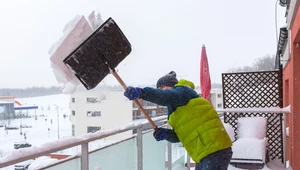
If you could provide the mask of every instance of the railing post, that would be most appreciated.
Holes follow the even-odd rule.
[[[283,141],[283,159],[284,167],[287,168],[288,168],[286,157],[286,140],[287,136],[286,131],[286,114],[283,114],[282,118],[283,120],[282,127],[283,135],[282,133],[283,139],[282,137]]]
[[[142,137],[142,126],[139,126],[137,129],[137,160],[138,158],[137,164],[138,170],[142,170],[143,168],[143,152]]]
[[[172,170],[172,145],[169,141],[168,144],[168,170]]]
[[[89,168],[89,156],[88,147],[88,143],[85,143],[81,144],[81,170],[88,170]]]
[[[168,152],[167,150],[168,154],[168,170],[172,170],[172,143],[171,142],[167,142],[168,144],[167,143],[168,148]],[[167,123],[167,128],[169,129],[172,127],[168,124]]]
[[[187,170],[190,170],[190,157],[186,151],[187,155]]]

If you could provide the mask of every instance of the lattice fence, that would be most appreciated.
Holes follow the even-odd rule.
[[[265,107],[275,107],[279,106],[282,107],[282,77],[279,71],[265,71],[261,72],[254,72],[232,73],[222,73],[223,95],[223,104],[224,108],[242,108]],[[228,112],[224,114],[224,119],[225,123],[229,123],[233,126],[235,133],[235,138],[237,135],[237,118],[242,117],[258,116],[262,116],[267,118],[267,127],[268,147],[270,158],[271,160],[276,158],[283,159],[283,151],[282,128],[282,114],[266,113],[232,113]]]

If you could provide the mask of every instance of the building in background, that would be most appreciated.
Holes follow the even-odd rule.
[[[123,96],[123,91],[109,91],[105,92],[77,92],[71,95],[70,100],[70,118],[72,125],[72,136],[79,136],[83,134],[96,132],[96,131],[114,128],[132,122],[132,102]],[[126,133],[120,134],[114,139],[119,139],[133,134]]]
[[[223,107],[223,101],[222,88],[212,88],[210,94],[210,100],[213,105],[215,109],[222,109]],[[201,95],[201,91],[199,87],[195,89],[196,92]]]
[[[14,108],[15,98],[14,96],[0,96],[0,120],[5,120],[15,118],[15,112]]]
[[[158,116],[167,115],[167,107],[165,106],[161,106],[151,102],[140,99],[138,99],[139,102],[143,107],[146,112],[150,117],[154,117]],[[133,105],[132,112],[133,120],[145,118],[144,114],[142,113],[140,109],[138,109],[138,108],[134,102],[133,101]]]
[[[213,88],[215,89],[211,89],[211,94],[210,96],[211,102],[213,105],[215,109],[222,109],[223,107],[223,100],[222,89],[220,88]]]
[[[96,131],[114,128],[120,126],[127,124],[137,119],[141,119],[145,118],[143,114],[132,101],[129,100],[123,95],[124,91],[100,91],[96,92],[95,91],[91,92],[76,92],[70,96],[70,118],[72,125],[72,136],[79,136],[83,134],[96,132]],[[140,103],[144,108],[147,113],[150,117],[154,117],[163,115],[167,114],[167,108],[163,106],[159,106],[150,102],[139,100]],[[115,137],[111,137],[111,139],[116,139],[118,140],[133,134],[128,132]]]

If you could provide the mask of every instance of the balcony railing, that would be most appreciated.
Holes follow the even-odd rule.
[[[155,141],[152,134],[154,130],[143,130],[145,126],[149,127],[149,122],[145,120],[133,122],[127,125],[108,130],[91,133],[78,137],[63,138],[53,142],[50,142],[44,145],[35,147],[19,149],[12,152],[8,155],[0,160],[0,168],[2,168],[13,165],[20,162],[46,155],[74,147],[80,146],[81,151],[79,153],[40,168],[41,169],[49,169],[53,170],[68,169],[76,170],[101,169],[120,170],[118,169],[139,170],[170,170],[176,166],[184,166],[187,161],[188,170],[190,169],[190,159],[188,156],[186,161],[186,153],[184,149],[180,144],[172,144],[165,141],[159,142]],[[128,131],[132,131],[136,129],[136,133],[129,137],[128,138],[113,142],[105,146],[100,147],[94,150],[91,149],[89,144],[102,139]],[[225,109],[218,109],[217,112],[232,112],[236,113],[247,112],[263,112],[284,113],[290,113],[290,108],[287,107],[282,109],[274,108],[247,108]],[[161,124],[161,122],[166,122],[167,116],[153,118],[154,123],[166,126],[166,124]],[[283,135],[285,138],[285,131]]]
[[[58,161],[50,165],[42,167],[42,169],[50,169],[54,170],[65,169],[80,170],[97,169],[104,169],[117,170],[121,169],[144,170],[164,170],[168,169],[171,170],[174,166],[179,165],[184,166],[185,160],[185,149],[179,144],[171,144],[165,141],[161,142],[155,141],[152,134],[154,130],[143,130],[145,126],[149,126],[148,121],[142,120],[144,121],[136,121],[124,126],[105,131],[101,131],[84,135],[85,136],[77,137],[63,138],[53,142],[48,143],[44,145],[35,147],[19,149],[12,152],[7,156],[1,159],[0,160],[0,168],[6,167],[27,160],[32,159],[74,147],[80,146],[82,152]],[[125,139],[111,143],[103,147],[98,148],[94,150],[89,149],[90,144],[98,140],[124,132],[136,130],[137,133]],[[153,118],[153,121],[158,124],[162,122],[166,122],[167,116],[160,116],[162,117]],[[164,127],[167,124],[163,124]]]

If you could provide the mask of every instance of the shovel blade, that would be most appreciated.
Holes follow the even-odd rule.
[[[68,56],[63,61],[66,66],[73,71],[75,75],[84,86],[88,90],[95,88],[110,72],[110,69],[113,70],[117,67],[117,65],[129,55],[131,51],[131,45],[121,30],[113,19],[109,18],[97,29],[81,44]]]

